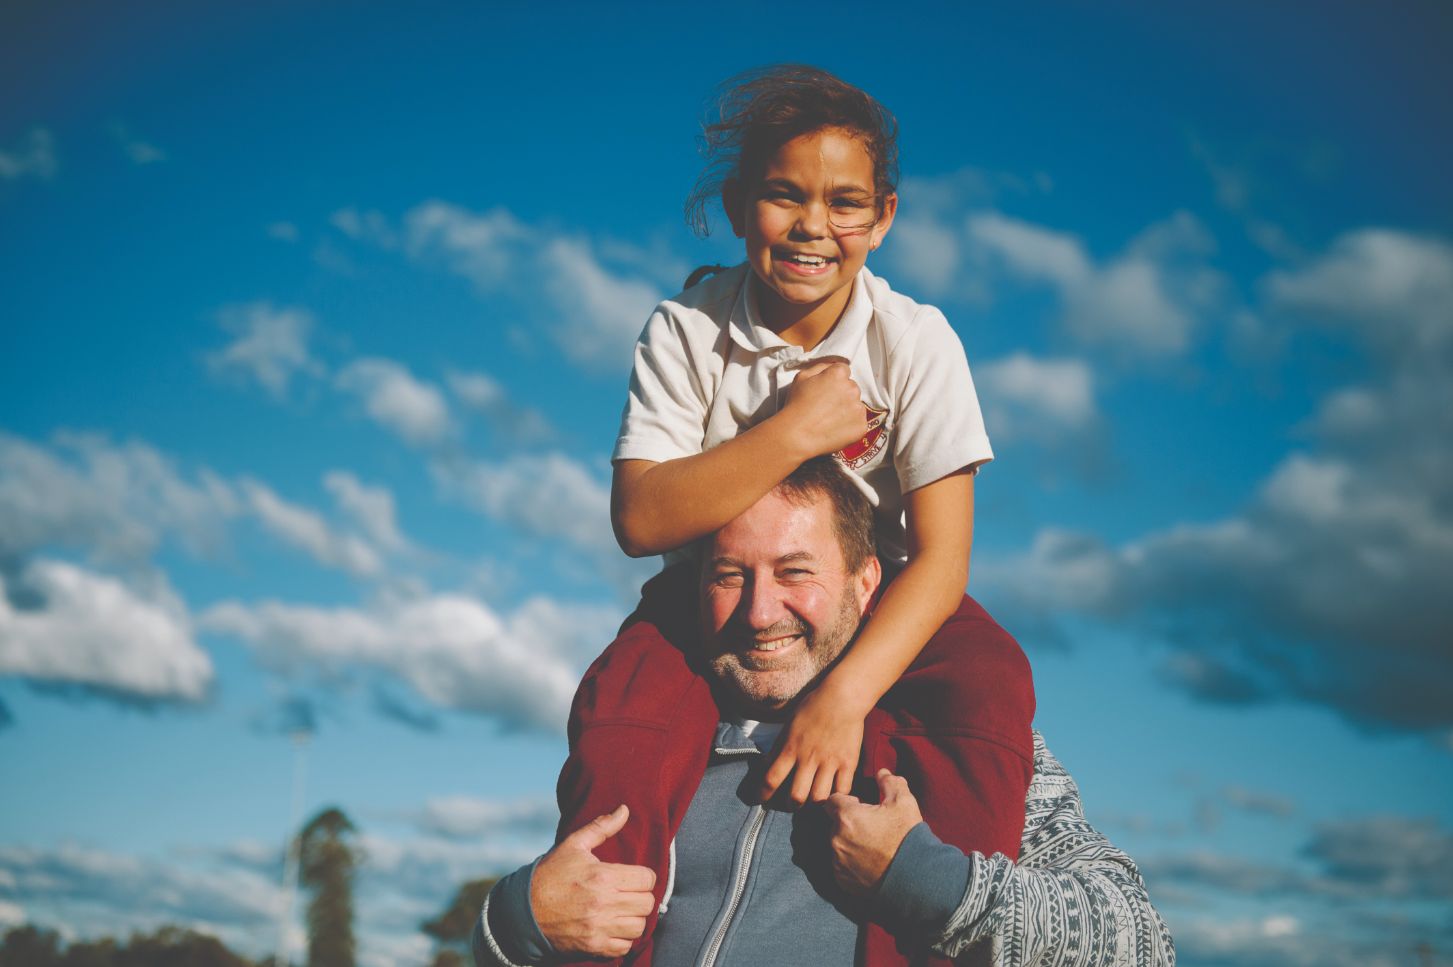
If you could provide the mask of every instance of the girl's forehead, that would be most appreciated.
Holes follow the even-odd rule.
[[[822,177],[836,184],[855,183],[871,189],[874,175],[873,159],[859,136],[840,128],[824,128],[800,135],[784,144],[768,157],[762,174],[762,178],[786,177],[793,180],[808,177]]]

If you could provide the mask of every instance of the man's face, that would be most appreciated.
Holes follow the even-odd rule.
[[[848,573],[834,529],[830,502],[814,495],[806,504],[791,503],[774,491],[719,531],[706,547],[702,576],[703,639],[712,671],[740,701],[742,712],[759,719],[776,717],[835,660],[852,639],[881,574],[875,557],[858,574]]]

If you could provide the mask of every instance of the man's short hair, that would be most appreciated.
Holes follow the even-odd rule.
[[[825,455],[807,460],[773,490],[789,501],[801,505],[821,496],[829,502],[833,516],[833,524],[845,565],[850,573],[859,572],[876,553],[872,505],[866,495],[848,476],[833,457]]]

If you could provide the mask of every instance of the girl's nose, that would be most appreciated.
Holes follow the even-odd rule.
[[[829,223],[827,204],[818,199],[811,199],[799,205],[797,210],[798,214],[796,228],[800,235],[809,238],[821,238],[827,236]]]

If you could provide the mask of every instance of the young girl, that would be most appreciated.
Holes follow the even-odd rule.
[[[732,521],[811,457],[832,453],[874,501],[879,554],[892,578],[853,646],[794,710],[759,790],[765,800],[780,791],[797,806],[841,793],[882,764],[933,781],[960,783],[949,808],[926,803],[925,816],[939,836],[967,850],[1016,856],[1031,762],[1032,685],[1021,651],[964,593],[970,565],[974,471],[992,457],[962,346],[941,313],[894,292],[864,266],[890,230],[897,209],[895,123],[873,98],[823,71],[783,65],[735,80],[722,96],[720,120],[706,128],[707,167],[687,205],[699,232],[707,199],[719,193],[734,232],[744,243],[745,264],[720,273],[657,307],[641,336],[614,461],[612,519],[623,550],[636,556],[666,552],[670,567],[646,586],[641,607],[585,677],[571,715],[571,754],[560,780],[561,836],[623,801],[631,805],[631,820],[599,858],[657,868],[659,896],[666,884],[670,841],[704,769],[717,712],[694,666],[696,577],[678,549]],[[935,735],[933,753],[909,752],[894,736]],[[861,766],[867,719],[872,753]]]

